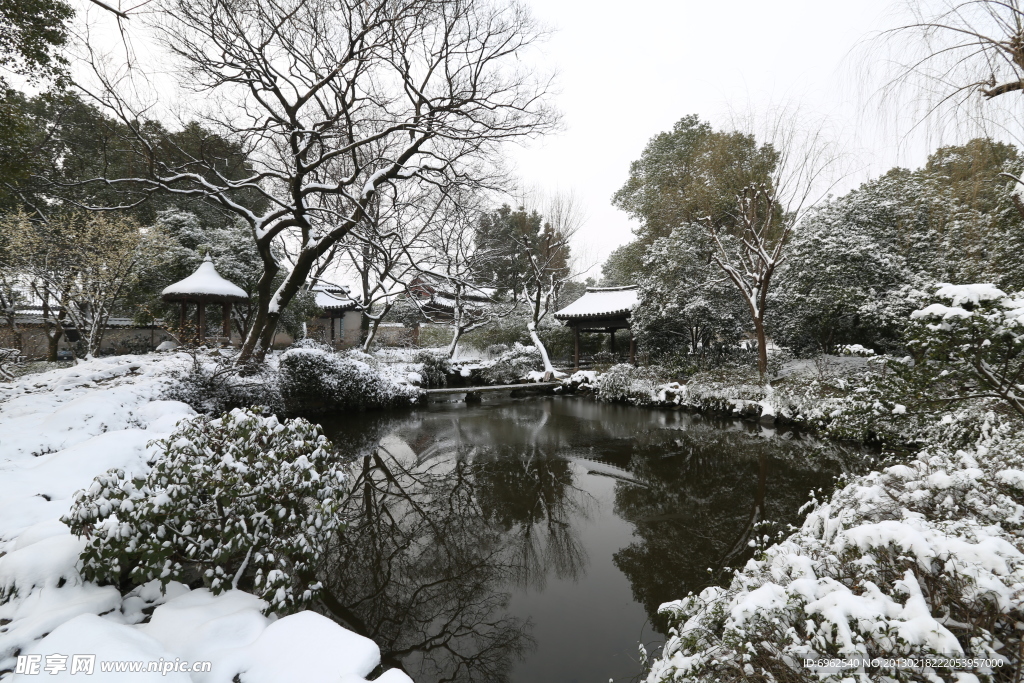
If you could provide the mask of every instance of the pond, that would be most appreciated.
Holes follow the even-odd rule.
[[[437,681],[594,682],[634,680],[641,672],[637,647],[642,641],[653,653],[663,641],[666,626],[657,613],[658,605],[728,578],[729,570],[750,558],[754,537],[774,536],[798,521],[812,489],[830,490],[850,455],[840,446],[790,434],[780,435],[748,422],[711,419],[681,412],[610,405],[568,396],[427,405],[412,411],[364,413],[320,421],[334,442],[363,454],[354,463],[347,529],[324,563],[332,618],[379,643],[386,667],[401,667],[418,683]]]

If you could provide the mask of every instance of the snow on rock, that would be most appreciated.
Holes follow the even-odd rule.
[[[362,680],[380,663],[379,650],[373,641],[345,629],[315,612],[306,611],[290,615],[272,623],[250,644],[233,652],[224,652],[213,668],[218,674],[207,679],[211,683],[229,683],[237,673],[240,683],[279,683],[284,680],[306,683],[332,683]]]
[[[212,661],[211,673],[193,676],[198,681],[230,680],[240,670],[238,666],[249,666],[249,661],[239,657],[239,649],[248,647],[257,641],[271,622],[260,612],[267,604],[255,596],[241,591],[231,591],[215,596],[206,589],[190,590],[166,602],[155,609],[149,623],[140,625],[139,629],[159,642],[176,656],[193,661]]]
[[[47,681],[77,681],[83,679],[97,683],[123,683],[127,681],[134,683],[189,683],[193,680],[187,674],[179,671],[111,672],[101,672],[98,662],[103,661],[119,661],[144,662],[161,660],[173,662],[175,657],[151,637],[134,628],[91,614],[82,614],[60,625],[51,633],[27,650],[25,654],[51,655],[57,653],[69,655],[78,654],[95,654],[97,663],[91,676],[80,672],[71,675],[70,656],[66,670],[44,676]],[[39,676],[15,675],[13,680],[18,682],[37,680]]]
[[[166,435],[195,412],[184,403],[162,400],[174,372],[190,361],[184,354],[166,354],[102,358],[0,384],[0,673],[0,680],[35,680],[38,676],[13,675],[17,654],[98,654],[96,669],[89,681],[231,682],[236,674],[243,683],[316,683],[359,683],[379,664],[379,652],[373,643],[312,612],[300,612],[275,621],[261,614],[266,604],[254,595],[234,590],[214,597],[209,591],[172,582],[163,590],[153,581],[122,596],[117,588],[84,582],[77,569],[82,542],[59,519],[69,511],[74,493],[90,485],[94,477],[113,467],[144,474],[152,453],[148,443]],[[100,673],[100,660],[160,660],[214,661],[211,673]],[[388,671],[376,680],[392,683],[407,683],[404,673]],[[68,670],[46,678],[60,681]]]
[[[0,558],[0,596],[15,595],[29,592],[34,588],[57,587],[66,583],[77,585],[82,582],[76,567],[78,558],[85,546],[85,539],[74,537],[66,529],[64,534],[51,536],[31,544],[26,547],[15,549]]]

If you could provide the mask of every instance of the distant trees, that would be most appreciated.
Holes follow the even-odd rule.
[[[653,240],[671,235],[671,230],[685,225],[701,227],[708,239],[704,255],[733,286],[748,310],[749,322],[758,346],[758,368],[763,380],[767,371],[767,311],[770,290],[792,232],[837,158],[820,128],[804,133],[784,112],[777,112],[768,119],[761,141],[751,132],[719,132],[692,116],[682,119],[671,132],[654,136],[639,161],[632,163],[630,178],[613,200],[641,221],[637,241],[649,256]],[[640,272],[633,263],[640,251],[623,248],[606,271],[617,279],[626,279],[628,271]],[[661,253],[657,257],[672,260],[682,257],[683,253]],[[679,242],[677,233],[675,245],[683,252],[690,247]],[[646,286],[648,300],[657,282]],[[676,285],[666,282],[660,284],[670,290]],[[649,265],[641,256],[641,270]]]
[[[249,153],[252,171],[236,178],[220,171],[218,158],[201,145],[186,149],[166,130],[143,123],[145,108],[131,99],[129,84],[98,68],[101,86],[92,93],[124,125],[139,156],[140,172],[130,179],[110,179],[98,173],[95,184],[131,188],[139,199],[155,192],[206,199],[247,222],[265,271],[258,288],[258,310],[242,347],[240,363],[267,352],[283,311],[302,288],[319,261],[365,219],[367,210],[381,188],[388,184],[480,185],[493,179],[488,162],[502,141],[545,132],[556,118],[543,102],[547,85],[518,66],[520,57],[542,35],[521,5],[454,0],[426,0],[422,2],[296,0],[282,4],[255,2],[225,3],[220,0],[164,0],[155,6],[153,28],[168,53],[176,59],[184,86],[227,105],[206,117],[219,136]],[[273,244],[287,239],[295,256],[286,270],[275,256]],[[255,208],[243,199],[249,193],[262,198],[266,208]],[[273,284],[280,271],[287,270],[280,285]]]
[[[699,225],[688,223],[674,229],[669,236],[656,240],[646,252],[643,277],[639,289],[639,304],[633,314],[632,321],[640,343],[649,352],[657,356],[673,356],[681,354],[705,355],[713,349],[737,343],[747,326],[743,303],[731,283],[727,282],[711,258],[714,244],[709,234]]]
[[[70,5],[62,0],[3,0],[0,4],[0,69],[37,79],[61,77],[68,62],[61,51],[67,42],[68,34],[67,22],[75,14]],[[0,92],[7,89],[7,83],[0,76]]]
[[[159,261],[164,246],[161,233],[155,229],[142,230],[132,221],[103,214],[72,213],[55,216],[46,221],[32,221],[23,214],[5,217],[0,223],[0,229],[11,246],[11,263],[36,300],[40,301],[48,338],[50,360],[55,360],[57,344],[63,332],[63,323],[65,316],[83,337],[87,354],[95,354],[99,349],[109,319],[118,303],[136,283],[145,265]]]

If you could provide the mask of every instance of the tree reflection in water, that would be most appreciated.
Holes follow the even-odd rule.
[[[760,439],[758,427],[734,421],[715,423],[680,413],[612,406],[571,399],[533,399],[475,406],[433,406],[409,413],[367,414],[326,427],[337,443],[362,450],[353,465],[351,493],[345,504],[350,522],[320,569],[326,589],[325,613],[379,643],[386,667],[402,667],[415,681],[503,681],[532,647],[530,615],[510,615],[511,595],[544,589],[549,579],[585,582],[590,561],[580,528],[622,527],[615,517],[629,521],[633,534],[615,542],[614,565],[627,577],[634,597],[657,627],[657,605],[728,578],[726,570],[750,557],[749,542],[766,519],[778,525],[799,522],[799,512],[811,489],[829,485],[837,472],[837,448],[806,439]],[[640,624],[608,624],[607,629],[621,629],[624,649],[633,649]],[[567,656],[560,644],[546,642],[542,657]],[[614,486],[597,486],[591,473],[615,478]],[[591,622],[586,604],[569,618]]]
[[[549,571],[561,578],[572,578],[585,568],[586,554],[577,536],[575,523],[586,514],[586,494],[573,486],[573,473],[568,462],[558,458],[545,429],[547,410],[515,420],[514,439],[500,440],[493,430],[487,438],[459,419],[450,420],[446,428],[420,432],[414,423],[381,440],[380,447],[361,456],[354,465],[346,511],[349,523],[323,564],[324,604],[331,617],[379,643],[386,667],[402,667],[415,681],[506,681],[512,664],[533,646],[529,622],[506,615],[510,588],[527,585],[542,588]]]
[[[801,520],[800,510],[812,490],[826,485],[849,459],[846,448],[812,439],[760,439],[744,433],[698,423],[674,434],[670,458],[663,444],[642,444],[631,454],[630,469],[648,488],[617,486],[615,497],[615,513],[634,525],[635,541],[613,555],[616,566],[629,577],[635,599],[643,604],[654,626],[663,632],[664,622],[657,614],[659,604],[700,590],[712,584],[727,582],[731,569],[744,563],[753,553],[752,543],[755,533],[772,535]]]

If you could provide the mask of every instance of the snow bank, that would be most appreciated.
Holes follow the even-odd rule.
[[[232,590],[217,596],[172,582],[162,594],[156,581],[122,596],[116,588],[84,582],[78,572],[78,554],[83,544],[58,520],[68,512],[75,492],[90,485],[94,477],[115,466],[139,474],[148,469],[149,441],[168,436],[178,421],[195,413],[184,403],[161,400],[175,372],[185,368],[190,358],[179,353],[94,359],[69,368],[24,377],[14,383],[0,384],[0,680],[35,680],[38,676],[15,675],[16,654],[98,654],[93,681],[186,681],[228,683],[289,682],[362,681],[380,663],[377,645],[312,612],[301,612],[275,620],[260,613],[267,605],[254,595]],[[160,660],[212,661],[210,673],[101,673],[98,662],[113,660],[149,661]],[[403,673],[391,670],[377,680],[402,683],[409,680]],[[46,678],[57,681],[72,675],[69,668]]]
[[[660,607],[673,623],[672,635],[648,674],[648,683],[682,680],[705,681],[744,676],[772,677],[776,680],[842,680],[850,671],[812,672],[802,665],[805,658],[862,656],[961,655],[990,659],[1012,672],[1020,666],[1021,632],[1017,626],[1024,616],[1024,488],[1020,488],[1021,442],[1007,429],[993,427],[994,415],[979,443],[969,451],[949,452],[934,446],[908,462],[856,479],[810,513],[801,528],[786,541],[771,547],[738,571],[728,589],[715,588]],[[897,674],[884,668],[870,675],[871,681]],[[992,673],[993,667],[983,667],[974,673]],[[946,678],[955,672],[935,669]]]

